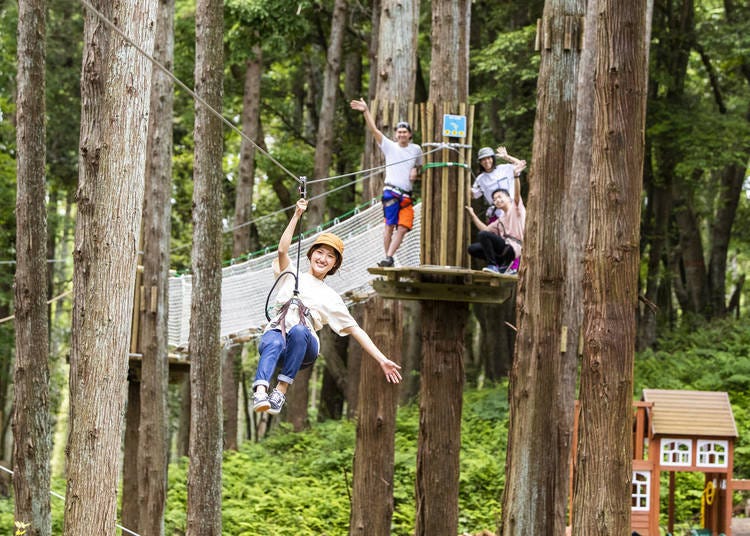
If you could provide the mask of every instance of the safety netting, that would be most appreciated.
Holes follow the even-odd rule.
[[[319,230],[334,233],[344,240],[345,247],[343,264],[336,274],[326,278],[326,283],[340,293],[347,304],[364,299],[373,293],[371,282],[375,277],[366,270],[384,258],[383,241],[384,224],[381,202],[374,202],[371,206],[354,212],[349,218],[341,221],[335,220]],[[275,281],[271,262],[278,256],[274,250],[242,262],[226,266],[222,271],[221,325],[220,334],[224,342],[229,342],[233,337],[260,334],[267,321],[265,314],[266,299]],[[175,348],[187,348],[189,338],[192,286],[192,276],[188,274],[169,278],[169,345]],[[420,266],[421,202],[415,205],[414,229],[408,233],[394,257],[396,266]],[[306,253],[318,233],[303,238],[299,268],[301,273],[310,269]],[[289,252],[292,262],[291,269],[296,270],[298,246],[295,240]]]

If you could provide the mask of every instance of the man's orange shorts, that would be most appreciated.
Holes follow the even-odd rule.
[[[399,225],[411,230],[413,226],[414,216],[414,212],[412,200],[410,195],[406,193],[401,193],[385,187],[382,198],[385,225]]]

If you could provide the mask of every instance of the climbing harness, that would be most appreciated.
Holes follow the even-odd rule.
[[[286,316],[291,305],[296,305],[299,315],[299,324],[308,327],[304,317],[309,317],[309,309],[302,302],[299,298],[299,276],[301,252],[301,247],[303,236],[301,230],[299,236],[297,243],[297,253],[296,272],[286,271],[282,272],[277,278],[270,290],[266,298],[265,313],[267,320],[271,323],[271,318],[268,311],[269,307],[270,298],[275,288],[281,279],[286,275],[292,275],[295,281],[292,298],[285,302],[278,311],[276,319],[271,324],[271,328],[279,327],[285,339],[286,337]],[[301,200],[306,198],[306,177],[303,176],[299,178],[299,191]],[[297,224],[301,227],[301,217]]]

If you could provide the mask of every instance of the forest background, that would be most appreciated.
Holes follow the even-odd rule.
[[[639,311],[638,348],[657,348],[657,341],[675,329],[695,327],[730,314],[741,316],[748,293],[744,286],[750,239],[750,189],[746,181],[750,142],[750,8],[747,2],[654,0],[641,229],[641,307]],[[225,2],[225,46],[224,115],[238,126],[242,123],[246,76],[253,61],[260,74],[259,143],[290,170],[313,170],[333,9],[332,2],[250,1],[233,0]],[[505,145],[513,155],[526,159],[531,154],[538,60],[533,47],[537,20],[544,2],[479,2],[472,3],[470,100],[476,105],[473,147]],[[80,5],[66,0],[49,1],[47,82],[48,296],[58,296],[71,289],[72,267],[71,244],[75,218],[80,114],[80,73],[83,25]],[[14,113],[17,4],[5,0],[0,3],[0,120],[0,319],[12,315],[15,244],[15,144]],[[339,174],[360,169],[365,130],[360,115],[347,109],[349,98],[370,97],[372,5],[351,2],[343,29],[344,53],[334,122],[331,170]],[[174,107],[171,267],[181,272],[190,269],[194,103],[189,95],[177,87]],[[250,245],[241,256],[274,244],[288,216],[282,211],[296,200],[296,184],[265,158],[257,158],[251,210],[247,217]],[[481,330],[480,310],[469,334],[468,384],[502,381],[513,354],[508,344]],[[64,299],[50,305],[51,407],[63,416],[70,334],[70,302]],[[0,459],[9,459],[14,337],[12,321],[0,325]],[[224,163],[225,262],[237,257],[232,236],[238,187],[240,137],[226,128]],[[182,81],[193,80],[195,32],[193,2],[176,1],[174,74]],[[426,101],[429,84],[429,2],[421,3],[415,102]],[[368,200],[363,184],[354,183],[326,196],[319,221],[329,221]],[[311,415],[339,417],[323,397]],[[252,351],[246,352],[244,366],[252,368]],[[407,384],[404,399],[416,392]],[[330,183],[330,189],[346,185],[343,181]]]

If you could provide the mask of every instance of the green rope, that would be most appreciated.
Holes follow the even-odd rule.
[[[423,169],[435,168],[444,167],[462,167],[470,170],[470,166],[464,163],[454,162],[433,162],[431,163],[427,163],[423,165]]]

